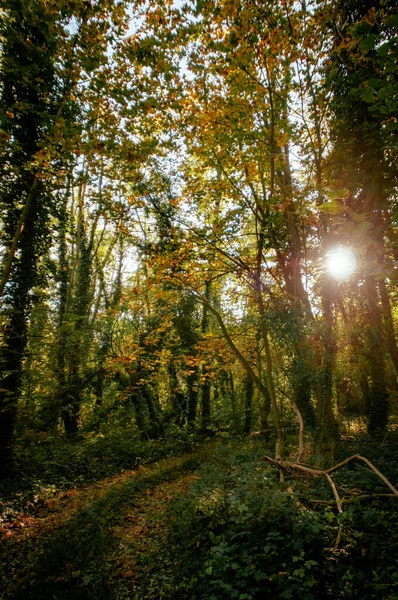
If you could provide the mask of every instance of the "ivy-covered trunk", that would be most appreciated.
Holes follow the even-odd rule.
[[[30,269],[33,273],[35,264],[33,251],[25,246],[21,254],[21,259],[18,264],[18,272],[12,277],[16,279],[10,300],[10,306],[6,314],[7,322],[3,329],[3,338],[0,350],[1,385],[0,394],[0,474],[5,475],[9,469],[12,453],[12,440],[21,388],[23,363],[27,341],[27,320],[31,306],[31,301],[29,294],[31,287],[31,281],[29,277],[24,278],[24,268]],[[25,231],[29,232],[29,220]],[[23,238],[20,243],[23,247]]]
[[[334,47],[328,67],[329,75],[328,85],[331,92],[331,130],[335,145],[335,174],[350,193],[345,201],[356,218],[362,221],[363,232],[360,238],[354,231],[350,243],[358,243],[362,260],[359,276],[365,303],[364,333],[365,343],[366,380],[362,384],[367,410],[369,432],[374,433],[386,429],[388,417],[388,389],[386,379],[386,350],[390,352],[393,362],[396,351],[393,328],[389,313],[388,302],[383,285],[377,286],[376,280],[385,277],[384,270],[389,271],[385,258],[384,244],[387,238],[387,225],[396,189],[396,127],[390,128],[389,122],[395,118],[389,100],[396,71],[396,32],[395,9],[391,3],[376,3],[366,0],[360,3],[349,0],[340,0],[336,6],[334,29]]]
[[[252,380],[246,373],[243,382],[244,409],[244,426],[243,428],[245,433],[250,433],[252,424],[253,401],[254,389],[254,385]]]
[[[169,364],[168,368],[169,378],[170,398],[173,418],[175,419],[176,424],[181,426],[185,424],[185,422],[187,411],[187,400],[186,396],[181,389],[178,379],[177,372],[174,360],[172,359]]]
[[[94,390],[96,397],[96,405],[98,406],[102,404],[106,371],[105,363],[111,349],[112,343],[112,334],[114,322],[114,313],[120,301],[122,289],[123,244],[121,241],[119,252],[119,258],[116,277],[113,289],[112,296],[109,301],[105,295],[105,307],[108,313],[100,338],[98,349],[96,353],[96,361],[94,377]],[[99,294],[104,291],[103,275],[102,270],[102,265],[98,265],[100,273],[101,284]],[[101,298],[98,297],[96,305],[94,308],[94,315],[96,315],[98,305]],[[93,324],[93,316],[90,325]]]
[[[58,236],[58,254],[59,258],[58,279],[58,312],[57,327],[56,350],[56,378],[57,382],[56,391],[58,403],[63,408],[67,403],[65,398],[67,369],[66,352],[67,334],[65,322],[65,318],[67,307],[68,293],[69,263],[67,255],[67,245],[66,240],[68,217],[67,207],[68,201],[68,193],[66,193],[62,201],[59,213]],[[64,415],[64,423],[68,416]]]
[[[317,403],[316,408],[316,437],[315,441],[319,452],[324,452],[326,449],[330,454],[334,454],[334,447],[338,440],[338,429],[333,409],[333,385],[336,357],[336,347],[334,334],[332,308],[332,283],[328,276],[324,275],[321,282],[321,298],[323,313],[323,319],[321,323],[320,339],[321,345],[319,355],[317,361],[317,371],[316,394]]]
[[[67,367],[66,375],[61,395],[61,414],[67,436],[72,437],[78,432],[78,420],[85,384],[83,369],[84,357],[87,357],[89,343],[88,316],[91,298],[90,293],[91,289],[92,255],[94,232],[92,231],[89,240],[86,231],[82,203],[79,208],[78,227],[78,238],[76,282],[71,309],[65,318],[71,322],[65,325],[67,330],[65,349]]]
[[[2,37],[1,76],[2,82],[0,102],[3,143],[0,161],[0,199],[3,222],[1,241],[4,248],[4,258],[2,266],[2,341],[0,352],[0,471],[3,476],[10,466],[12,439],[21,388],[23,365],[27,340],[27,325],[32,303],[32,290],[40,281],[39,265],[41,256],[47,252],[49,240],[48,217],[52,199],[46,177],[38,175],[36,161],[40,161],[40,153],[44,152],[41,142],[54,116],[55,81],[54,72],[54,56],[56,48],[56,36],[54,31],[57,15],[42,11],[39,2],[28,7],[22,2],[3,2],[1,31]]]
[[[201,387],[201,427],[203,431],[206,431],[210,423],[211,405],[211,382],[206,367],[208,365],[202,364],[201,375],[202,380]],[[207,334],[209,327],[209,319],[208,308],[205,303],[203,306],[201,330],[203,335]],[[210,281],[208,279],[205,284],[205,297],[207,301],[210,301],[211,285]]]
[[[365,282],[365,287],[367,315],[367,347],[366,351],[369,376],[370,381],[369,386],[367,409],[368,423],[368,429],[370,433],[375,433],[384,431],[387,427],[388,413],[388,392],[386,380],[385,357],[385,352],[382,333],[382,318],[377,295],[376,280],[370,275],[368,275]]]

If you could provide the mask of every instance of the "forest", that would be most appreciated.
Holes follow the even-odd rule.
[[[392,0],[1,0],[0,19],[0,600],[136,600],[398,599],[398,289],[398,9]]]

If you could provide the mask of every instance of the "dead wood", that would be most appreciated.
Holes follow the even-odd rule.
[[[321,476],[325,476],[330,483],[328,476],[335,471],[355,460],[365,462],[368,466],[385,484],[393,493],[398,498],[398,491],[391,483],[368,459],[357,454],[350,457],[328,469],[324,470],[316,469],[305,466],[304,465],[287,461],[273,459],[267,456],[263,457],[264,460],[289,472],[296,470],[306,473],[310,476],[318,477]],[[336,498],[334,490],[333,491]]]
[[[319,477],[324,476],[327,480],[333,492],[338,512],[342,515],[343,511],[343,502],[347,503],[347,500],[341,499],[339,495],[335,484],[330,474],[341,468],[347,464],[355,460],[365,462],[368,466],[385,484],[393,493],[393,496],[398,497],[398,491],[391,483],[368,459],[357,454],[350,457],[328,469],[324,470],[311,468],[304,465],[287,461],[273,459],[267,456],[262,457],[264,460],[290,473],[294,472],[295,470],[312,477]],[[334,549],[338,549],[342,536],[342,526],[340,524],[336,541],[334,545]],[[385,494],[382,496],[391,496],[391,494]],[[352,501],[355,499],[349,499]]]

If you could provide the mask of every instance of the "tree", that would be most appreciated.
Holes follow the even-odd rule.
[[[53,141],[51,133],[57,118],[63,90],[56,76],[55,63],[59,40],[58,26],[61,15],[40,1],[30,2],[7,2],[2,13],[3,52],[1,66],[2,88],[1,92],[2,128],[1,181],[0,198],[3,217],[2,242],[5,256],[3,261],[2,342],[0,349],[1,380],[0,403],[0,470],[3,476],[10,467],[12,437],[17,411],[17,404],[21,388],[23,363],[27,339],[27,326],[34,296],[33,288],[44,280],[40,260],[47,250],[50,238],[49,225],[49,215],[53,202],[49,180],[52,174],[45,161],[47,135]]]
[[[391,138],[396,126],[396,120],[391,92],[396,71],[393,61],[397,54],[397,46],[393,36],[397,26],[396,16],[390,7],[365,2],[360,5],[349,1],[338,2],[333,26],[335,35],[332,60],[329,70],[329,87],[333,93],[331,126],[335,144],[334,161],[335,171],[349,193],[345,202],[354,219],[363,223],[361,240],[362,279],[359,283],[364,295],[366,304],[366,345],[364,351],[366,356],[369,376],[368,397],[369,432],[386,429],[388,414],[388,392],[386,380],[386,362],[385,353],[387,348],[395,365],[396,345],[385,277],[390,275],[385,244],[387,225],[390,218],[396,175],[394,160],[396,156],[396,142]],[[353,238],[354,231],[348,231],[347,239]]]

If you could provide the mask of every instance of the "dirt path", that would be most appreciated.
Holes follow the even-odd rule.
[[[149,569],[147,557],[153,556],[159,548],[167,544],[166,514],[173,499],[179,494],[184,494],[196,478],[195,469],[205,456],[215,450],[209,446],[204,450],[180,457],[169,458],[133,471],[125,471],[115,476],[61,493],[40,502],[34,514],[16,513],[14,519],[3,521],[0,525],[0,532],[2,548],[0,555],[0,588],[5,585],[1,599],[81,598],[82,590],[87,589],[86,598],[103,597],[90,594],[92,589],[108,589],[105,598],[132,598]]]
[[[15,520],[0,523],[0,536],[7,538],[15,538],[15,542],[27,537],[35,537],[42,534],[47,530],[59,527],[65,522],[103,497],[107,494],[128,483],[134,478],[144,478],[151,474],[173,469],[178,470],[189,458],[194,458],[194,453],[182,457],[165,459],[149,466],[139,467],[135,470],[124,471],[121,473],[94,483],[74,488],[68,491],[60,493],[53,497],[40,502],[36,514],[32,515],[21,513],[16,516]],[[159,490],[154,490],[153,495],[158,498],[163,495],[170,496],[171,490],[177,488],[174,481],[169,481],[159,486]],[[185,480],[189,486],[189,475],[184,475],[180,479]],[[144,491],[144,497],[149,509],[150,505]],[[148,495],[152,496],[152,492]]]
[[[199,478],[191,473],[182,475],[173,481],[167,481],[153,489],[149,489],[138,499],[131,511],[125,515],[123,522],[113,528],[113,534],[119,541],[119,547],[120,553],[115,561],[117,565],[117,576],[126,579],[138,581],[151,567],[143,567],[141,562],[145,562],[145,557],[154,554],[167,543],[167,530],[165,522],[170,504],[177,495],[184,494],[192,483]],[[135,584],[130,581],[128,585],[131,589],[135,590]]]

